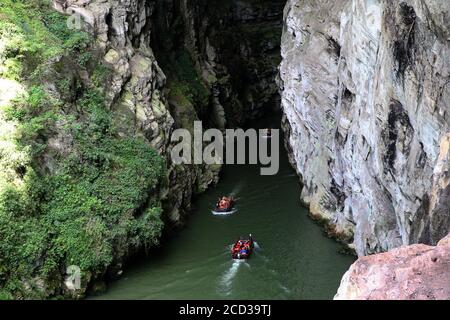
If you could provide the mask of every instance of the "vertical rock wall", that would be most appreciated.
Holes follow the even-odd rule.
[[[289,0],[285,8],[280,83],[290,157],[304,184],[302,199],[309,205],[312,215],[327,221],[332,231],[354,246],[359,255],[385,251],[400,245],[421,242],[433,244],[448,233],[450,227],[449,182],[450,82],[450,4],[444,0],[422,1],[418,0],[398,1],[368,0],[336,1]]]

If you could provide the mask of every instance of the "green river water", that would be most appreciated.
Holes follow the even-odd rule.
[[[353,256],[340,254],[342,247],[332,239],[327,238],[322,229],[308,217],[307,209],[301,206],[299,197],[301,188],[298,178],[289,163],[282,143],[280,143],[280,170],[276,176],[260,176],[259,165],[226,165],[223,170],[219,184],[202,195],[194,203],[194,209],[185,228],[146,258],[127,265],[122,278],[109,284],[106,292],[94,299],[332,299],[337,290],[342,276],[354,260]],[[252,233],[257,243],[256,250],[248,261],[232,261],[229,248],[238,237]],[[220,195],[232,194],[239,198],[237,212],[228,216],[216,216],[211,214],[211,210]],[[268,123],[260,122],[261,127]]]

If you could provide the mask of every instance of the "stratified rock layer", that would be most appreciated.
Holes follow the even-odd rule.
[[[378,254],[361,258],[355,262],[344,276],[339,289],[335,297],[336,300],[362,299],[381,300],[392,299],[409,300],[426,300],[433,299],[446,300],[450,299],[450,236],[440,241],[436,247],[419,244],[394,249],[387,253]]]
[[[353,245],[359,255],[381,252],[403,245],[421,242],[433,244],[448,233],[450,225],[449,148],[450,116],[450,2],[443,0],[422,1],[418,0],[398,1],[370,0],[337,1],[319,0],[289,0],[285,10],[280,83],[290,157],[304,184],[302,199],[309,205],[312,215],[327,221],[334,233]]]

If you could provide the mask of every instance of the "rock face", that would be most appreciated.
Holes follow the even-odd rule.
[[[157,2],[132,0],[120,1],[89,1],[54,1],[55,9],[76,19],[81,16],[86,24],[82,26],[95,37],[97,54],[103,58],[103,63],[111,70],[106,83],[100,85],[105,88],[106,107],[114,113],[114,125],[121,137],[135,137],[144,138],[167,162],[167,183],[162,180],[158,198],[162,198],[163,212],[162,218],[167,229],[182,225],[190,209],[193,195],[203,191],[211,184],[218,180],[220,166],[204,165],[176,165],[171,162],[170,152],[173,146],[171,135],[173,130],[185,123],[199,119],[199,114],[187,100],[176,106],[170,101],[167,86],[167,76],[160,66],[154,54],[152,37],[154,13]],[[97,280],[103,277],[114,278],[120,275],[125,260],[136,251],[128,239],[122,237],[114,248],[113,259],[103,272],[90,275],[89,270],[83,270],[85,275],[80,287],[70,286],[70,274],[59,284],[54,284],[57,292],[61,292],[66,296],[77,298],[82,297],[90,286],[93,291],[98,290]],[[178,112],[173,107],[178,107],[189,111],[188,115]],[[44,292],[43,295],[49,295],[53,293]],[[142,166],[151,165],[142,162]],[[131,210],[122,214],[130,214]],[[68,148],[67,153],[73,152]],[[86,83],[92,79],[85,79]],[[153,197],[148,202],[154,201]]]
[[[309,206],[312,215],[327,221],[332,231],[354,247],[359,255],[381,252],[400,246],[419,242],[433,244],[448,233],[450,226],[449,146],[450,124],[450,3],[443,0],[422,1],[418,0],[396,1],[371,0],[329,1],[289,0],[285,8],[280,81],[285,129],[289,137],[287,142],[291,160],[304,184],[301,198]]]
[[[338,300],[345,300],[354,299],[361,300],[365,299],[378,300],[427,300],[431,299],[446,300],[450,299],[450,237],[446,236],[436,247],[419,244],[394,249],[387,253],[378,254],[361,258],[355,262],[344,276],[339,289],[335,297]]]
[[[166,90],[167,78],[154,55],[152,47],[152,35],[155,10],[158,1],[145,1],[130,0],[118,2],[106,1],[71,0],[63,1],[64,5],[55,0],[54,5],[57,10],[70,15],[80,15],[87,24],[96,37],[98,49],[104,51],[104,62],[113,68],[113,73],[107,86],[107,94],[109,106],[118,115],[116,122],[123,136],[140,136],[145,138],[161,155],[165,156],[169,166],[168,174],[169,180],[165,210],[167,219],[173,224],[180,224],[183,220],[183,216],[189,211],[192,197],[195,192],[204,190],[209,185],[217,181],[220,166],[176,166],[171,164],[170,153],[172,146],[170,139],[172,131],[176,128],[176,122],[182,122],[175,112],[170,112],[170,105]],[[196,111],[192,108],[191,121],[198,120]]]

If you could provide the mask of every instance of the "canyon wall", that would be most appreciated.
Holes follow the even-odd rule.
[[[280,40],[284,0],[258,2],[241,0],[225,2],[217,1],[162,0],[143,3],[137,1],[111,2],[67,0],[61,11],[67,14],[80,13],[86,22],[91,21],[91,30],[95,33],[98,44],[105,52],[105,61],[115,69],[112,85],[107,87],[112,107],[120,115],[123,129],[129,134],[141,133],[164,155],[170,165],[170,134],[174,129],[182,127],[192,129],[194,120],[202,120],[205,126],[212,126],[220,128],[233,127],[271,111],[278,106],[278,89],[275,79],[280,58]],[[210,184],[216,182],[220,166],[169,166],[169,189],[166,210],[171,221],[178,223],[189,210],[193,194],[201,192]]]
[[[284,117],[283,124],[288,136],[287,143],[291,162],[299,174],[304,185],[301,196],[313,216],[327,223],[330,232],[351,245],[360,256],[385,251],[403,245],[418,243],[434,244],[449,232],[450,224],[449,146],[450,132],[450,3],[444,0],[423,1],[419,0],[395,1],[371,0],[334,1],[322,0],[289,0],[285,8],[280,79]]]

